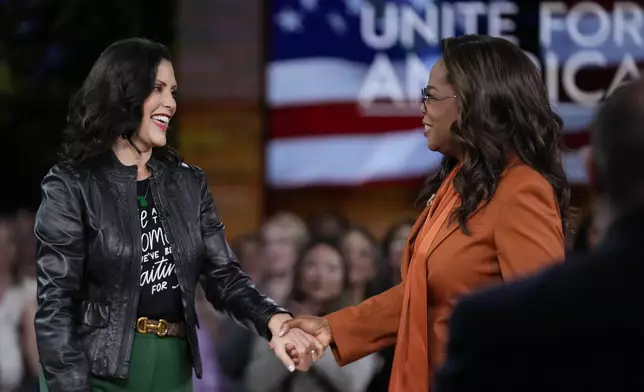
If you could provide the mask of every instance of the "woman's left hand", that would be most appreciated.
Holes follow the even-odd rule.
[[[275,353],[291,372],[295,370],[305,371],[309,369],[313,362],[321,358],[324,352],[324,347],[316,338],[297,328],[294,328],[281,337],[278,335],[274,335],[270,343],[270,347],[274,350]]]

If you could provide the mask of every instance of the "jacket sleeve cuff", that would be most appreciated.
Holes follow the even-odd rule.
[[[343,327],[343,323],[349,322],[351,321],[346,319],[348,313],[344,312],[340,313],[336,312],[325,316],[325,318],[328,322],[333,335],[333,342],[330,347],[334,357],[339,366],[343,366],[350,363],[354,360],[346,350],[341,350],[349,345],[345,344],[351,341],[351,336],[347,333],[348,329]]]
[[[272,340],[272,333],[269,327],[269,322],[272,317],[277,314],[287,314],[292,317],[294,317],[293,314],[284,308],[278,306],[268,312],[265,320],[263,329],[258,328],[262,337],[269,341]],[[263,335],[260,331],[264,331]]]

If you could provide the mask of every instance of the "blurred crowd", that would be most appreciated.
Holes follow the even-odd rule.
[[[11,215],[0,215],[0,392],[37,391],[37,377],[39,369],[38,355],[34,327],[34,315],[36,307],[36,281],[35,277],[36,255],[36,241],[33,230],[34,224],[34,214],[26,211],[22,211]]]
[[[323,212],[308,222],[291,212],[281,212],[268,218],[257,233],[250,233],[233,241],[233,247],[242,267],[262,291],[297,315],[323,315],[349,305],[356,304],[397,284],[400,278],[399,267],[405,242],[413,224],[413,220],[402,220],[392,225],[382,240],[377,239],[367,228],[356,225],[334,212]],[[206,346],[202,346],[205,369],[207,360],[214,371],[196,384],[196,391],[202,384],[211,383],[202,390],[257,391],[334,391],[341,392],[386,391],[394,348],[370,356],[342,368],[337,365],[330,352],[314,364],[311,371],[290,373],[274,355],[267,342],[236,326],[234,322],[217,315],[202,299],[199,309],[202,324],[200,341],[209,341],[210,352],[206,352]]]
[[[262,291],[297,315],[323,315],[349,305],[356,304],[397,284],[400,280],[400,262],[406,240],[414,221],[405,218],[392,224],[383,238],[377,238],[366,228],[356,224],[333,212],[325,212],[306,220],[291,212],[282,212],[269,217],[257,232],[232,239],[231,243],[242,267]],[[201,291],[197,304],[200,323],[199,336],[204,368],[204,378],[195,382],[195,391],[277,392],[365,392],[386,391],[394,352],[393,347],[341,368],[337,365],[330,351],[306,373],[298,372],[290,373],[273,353],[266,341],[250,333],[213,308]],[[34,214],[25,210],[15,214],[0,216],[0,392],[36,391],[39,366],[33,323],[36,300],[36,240],[33,232]],[[602,220],[582,215],[577,235],[571,237],[570,246],[578,250],[589,249],[603,230]]]

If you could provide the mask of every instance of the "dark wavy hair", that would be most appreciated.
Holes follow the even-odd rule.
[[[339,256],[342,264],[343,276],[343,292],[340,297],[328,304],[325,304],[321,315],[326,314],[339,309],[346,305],[345,293],[349,285],[349,265],[336,241],[328,238],[317,238],[312,240],[301,250],[297,261],[294,268],[293,285],[291,296],[292,300],[300,302],[306,299],[306,294],[302,286],[302,275],[304,264],[304,260],[311,251],[321,246],[325,246],[334,250]]]
[[[144,101],[152,92],[156,81],[157,67],[162,60],[172,61],[167,46],[142,38],[130,38],[113,43],[97,59],[80,89],[74,94],[70,101],[66,127],[63,131],[63,142],[59,156],[62,162],[76,165],[102,157],[108,153],[119,136],[129,139],[140,126]],[[178,153],[169,146],[154,149],[154,154],[172,160],[180,160]]]
[[[461,107],[460,117],[451,127],[452,137],[460,144],[464,151],[461,168],[454,179],[454,186],[462,201],[461,206],[455,211],[453,219],[457,219],[462,232],[470,234],[465,222],[482,202],[487,202],[494,194],[500,180],[513,155],[544,176],[553,187],[562,217],[563,230],[568,231],[570,189],[562,163],[562,149],[561,130],[564,122],[552,109],[549,102],[546,87],[536,66],[520,48],[505,39],[478,35],[466,35],[441,40],[442,60],[447,72],[447,79],[456,91]],[[428,178],[418,198],[418,203],[425,203],[459,162],[455,157],[444,156],[438,172]]]

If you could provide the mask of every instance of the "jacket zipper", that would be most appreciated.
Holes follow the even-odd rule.
[[[141,248],[140,224],[138,220],[138,208],[136,196],[136,180],[131,182],[128,195],[129,203],[133,206],[136,213],[132,215],[134,231],[132,230],[134,253],[135,257],[130,269],[132,276],[134,292],[133,305],[128,313],[124,327],[124,336],[128,338],[119,365],[123,365],[127,364],[125,375],[129,374],[129,363],[131,356],[132,347],[136,325],[135,320],[138,309],[138,305],[140,289],[140,282],[142,249]]]
[[[178,282],[180,286],[184,317],[187,322],[189,316],[188,311],[189,307],[187,301],[187,294],[186,290],[187,286],[185,278],[185,265],[180,255],[182,253],[178,247],[178,240],[177,232],[173,229],[176,227],[168,222],[169,217],[165,202],[158,191],[157,182],[156,177],[153,177],[153,183],[151,187],[155,201],[160,207],[164,217],[161,221],[162,226],[165,232],[171,235],[169,239],[172,248]],[[199,354],[194,351],[197,349],[192,341],[190,329],[188,330],[186,335],[187,341],[191,349],[193,358]]]
[[[165,233],[170,233],[169,241],[172,249],[172,253],[175,264],[175,271],[180,271],[180,273],[176,273],[182,294],[182,301],[184,308],[184,314],[185,312],[185,299],[183,293],[185,292],[186,284],[183,270],[179,270],[179,265],[183,266],[180,254],[181,252],[178,246],[177,238],[179,238],[174,230],[174,225],[169,224],[168,219],[169,219],[168,210],[166,207],[165,200],[163,200],[158,191],[156,177],[152,177],[153,181],[151,188],[153,195],[155,201],[159,206],[163,215],[161,222],[162,227]]]

